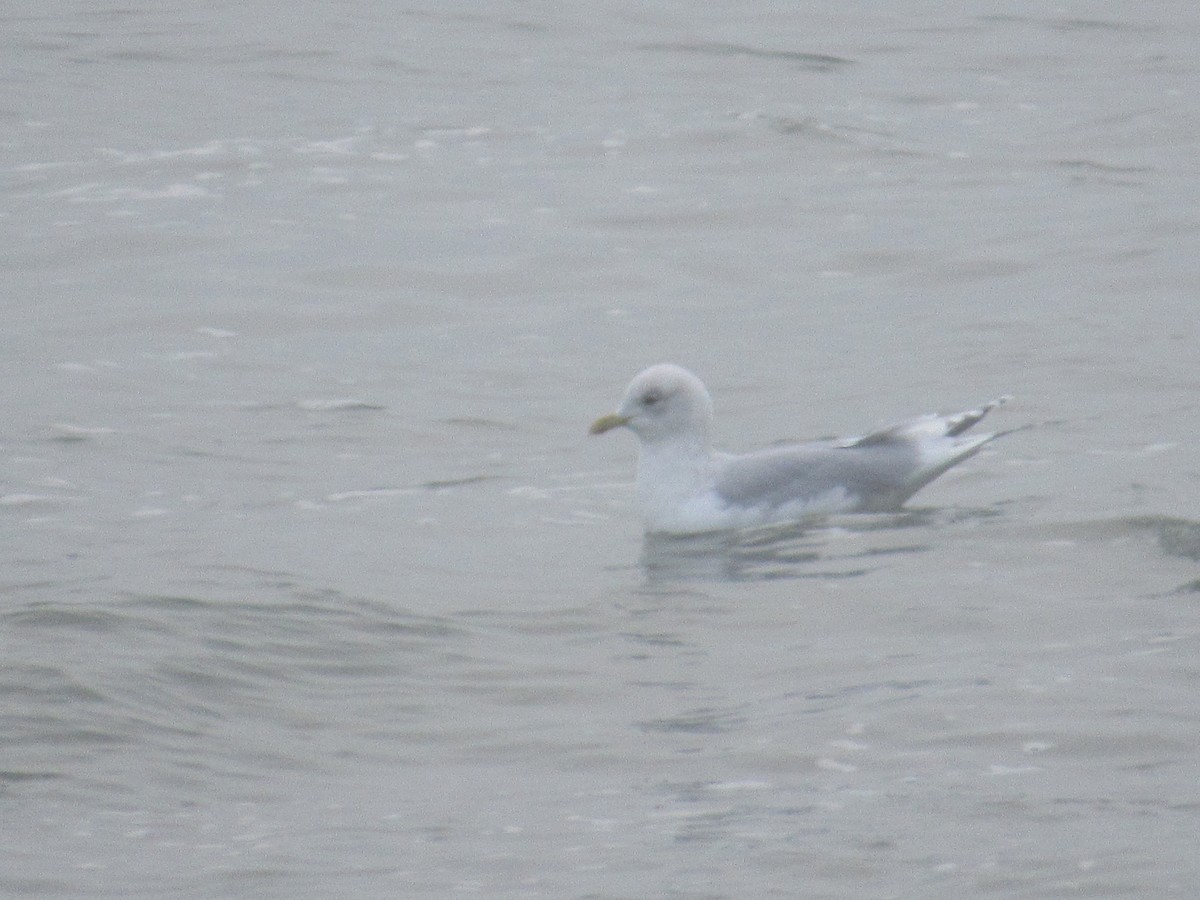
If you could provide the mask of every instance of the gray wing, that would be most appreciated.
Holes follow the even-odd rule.
[[[898,508],[915,492],[942,473],[973,454],[997,435],[962,436],[989,412],[1011,399],[1005,395],[971,410],[947,416],[929,415],[903,422],[858,438],[777,448],[742,456],[724,456],[715,479],[716,492],[728,503],[740,506],[773,508],[800,501],[812,500],[840,490],[858,511],[884,511]]]
[[[772,508],[799,501],[811,500],[839,490],[856,499],[857,508],[878,510],[896,508],[912,493],[911,479],[918,466],[918,452],[911,442],[899,440],[878,440],[871,443],[842,446],[834,444],[810,444],[776,448],[742,456],[725,457],[715,482],[716,492],[728,503],[740,506]]]

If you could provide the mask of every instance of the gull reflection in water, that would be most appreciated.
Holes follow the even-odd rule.
[[[997,510],[955,510],[911,509],[896,513],[831,517],[818,522],[783,525],[739,531],[723,531],[692,535],[645,534],[639,563],[648,581],[751,581],[785,579],[843,579],[861,576],[880,569],[888,556],[928,552],[933,536],[928,529],[954,519],[983,517],[997,514]]]

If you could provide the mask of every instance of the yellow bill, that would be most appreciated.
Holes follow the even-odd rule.
[[[589,428],[589,434],[593,435],[597,435],[628,424],[630,418],[613,413],[598,418]]]

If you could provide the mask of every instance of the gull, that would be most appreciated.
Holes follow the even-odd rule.
[[[589,429],[594,436],[621,427],[630,429],[640,441],[636,486],[646,532],[688,534],[800,521],[831,513],[896,511],[918,490],[955,465],[975,454],[998,434],[962,435],[992,410],[1011,399],[1005,395],[968,411],[950,415],[925,415],[858,437],[779,446],[739,455],[715,451],[710,443],[714,404],[701,379],[680,366],[664,363],[644,369],[631,381],[617,410],[596,420]]]

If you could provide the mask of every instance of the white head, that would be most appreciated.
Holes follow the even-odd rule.
[[[661,441],[686,441],[696,443],[699,449],[708,449],[713,411],[711,397],[702,382],[686,369],[672,364],[659,364],[643,370],[632,380],[617,411],[600,418],[591,426],[590,433],[599,434],[617,427],[629,427],[645,445]]]

